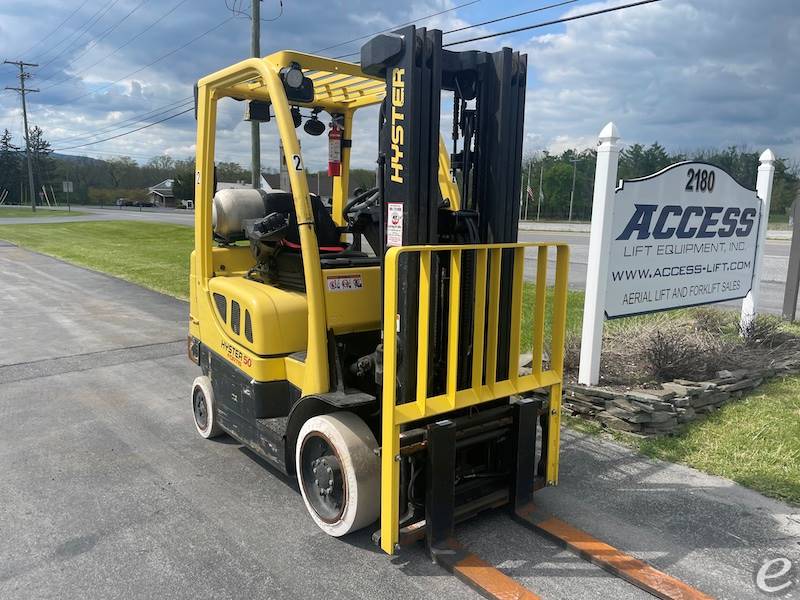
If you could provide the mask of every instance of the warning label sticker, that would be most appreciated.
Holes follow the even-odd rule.
[[[387,215],[386,232],[387,246],[403,246],[403,203],[395,202],[387,202]]]
[[[353,274],[355,275],[327,276],[327,289],[331,292],[357,291],[363,289],[363,282],[361,274]]]

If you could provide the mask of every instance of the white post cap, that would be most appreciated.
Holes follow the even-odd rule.
[[[598,138],[601,143],[613,143],[620,139],[619,133],[614,123],[609,121],[604,127],[599,134]]]
[[[761,164],[773,164],[776,160],[775,156],[771,149],[768,148],[760,155],[759,160]]]

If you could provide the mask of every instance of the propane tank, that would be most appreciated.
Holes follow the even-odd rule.
[[[342,130],[334,123],[332,123],[328,134],[329,142],[328,176],[332,177],[341,176],[341,152]]]
[[[244,221],[248,219],[260,219],[266,217],[265,200],[266,193],[262,190],[248,189],[224,189],[218,191],[213,198],[212,209],[212,227],[215,234],[223,238],[234,240],[244,238]]]

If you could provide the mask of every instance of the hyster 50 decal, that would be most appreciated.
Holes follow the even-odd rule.
[[[226,355],[229,360],[238,366],[243,367],[252,367],[252,361],[251,357],[245,354],[237,348],[223,339],[221,342],[221,346]]]
[[[404,183],[403,172],[404,167],[401,161],[404,156],[404,128],[403,124],[404,118],[404,76],[405,70],[401,68],[393,68],[392,75],[391,142],[391,148],[390,167],[391,173],[390,177],[391,181],[398,183]]]

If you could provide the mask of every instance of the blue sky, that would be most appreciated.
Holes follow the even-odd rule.
[[[658,141],[675,151],[734,144],[759,149],[769,146],[781,155],[800,159],[797,107],[800,103],[800,4],[795,0],[663,0],[658,3],[560,25],[491,39],[471,46],[489,50],[507,45],[529,54],[529,84],[525,125],[525,152],[591,147],[605,122],[615,120],[626,143]],[[56,149],[96,140],[89,133],[106,130],[112,135],[143,124],[112,130],[114,126],[160,107],[175,106],[191,94],[195,79],[247,56],[249,49],[249,19],[232,17],[223,0],[5,0],[0,7],[0,59],[20,59],[41,64],[29,84],[42,89],[30,97],[30,121],[41,126]],[[449,12],[420,21],[420,25],[450,29],[550,4],[556,1],[439,0],[389,3],[378,0],[286,0],[279,19],[263,23],[262,53],[287,48],[312,51],[441,11]],[[103,158],[124,154],[142,160],[162,152],[178,157],[193,156],[195,125],[191,113],[120,139],[66,152]],[[241,107],[232,103],[220,112],[218,159],[248,162],[249,128],[241,119]],[[450,41],[621,4],[630,0],[578,1],[561,7],[447,36]],[[354,141],[354,162],[361,167],[375,165],[375,112],[366,111],[358,121]],[[20,135],[22,129],[18,95],[0,93],[0,126]],[[317,168],[324,165],[325,149],[321,138],[303,138],[308,167]],[[277,167],[277,139],[268,129],[263,138],[266,165]],[[262,18],[271,18],[281,13],[277,0],[262,1]],[[7,65],[0,71],[0,86],[15,85],[14,69]],[[322,52],[332,56],[358,50],[362,40]],[[215,31],[179,50],[186,43],[214,27]],[[172,55],[146,66],[171,51]],[[74,15],[52,33],[74,11]]]

